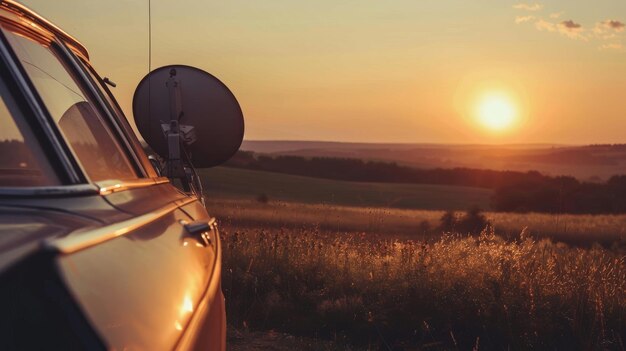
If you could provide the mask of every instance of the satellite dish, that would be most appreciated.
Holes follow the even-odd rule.
[[[135,91],[133,99],[133,114],[138,129],[144,139],[156,153],[167,160],[171,154],[168,138],[172,120],[177,120],[180,134],[180,144],[189,156],[194,167],[206,168],[216,166],[230,159],[240,147],[244,134],[244,123],[242,111],[233,93],[218,79],[205,71],[185,65],[171,65],[155,69],[142,79]]]

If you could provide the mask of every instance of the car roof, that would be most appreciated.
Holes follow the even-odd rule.
[[[87,49],[76,39],[46,19],[27,7],[13,0],[5,0],[0,3],[0,16],[0,20],[9,20],[15,23],[19,23],[23,26],[28,28],[28,30],[36,32],[37,34],[49,37],[55,36],[64,42],[73,52],[89,61],[89,55]]]

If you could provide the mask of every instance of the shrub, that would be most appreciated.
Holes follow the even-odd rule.
[[[481,212],[481,208],[475,207],[468,210],[462,218],[458,221],[456,229],[458,233],[465,234],[471,234],[475,235],[481,233],[486,227],[490,225],[489,221],[486,218]]]

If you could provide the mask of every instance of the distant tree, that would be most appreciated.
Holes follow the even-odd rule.
[[[474,207],[467,211],[463,217],[459,220],[457,225],[457,229],[460,233],[469,234],[478,234],[482,232],[490,223],[482,213],[480,208]]]
[[[455,230],[457,223],[456,213],[454,211],[450,210],[444,213],[440,219],[440,229],[444,232],[451,232],[455,231]]]
[[[247,151],[240,151],[225,165],[231,167],[258,170],[320,178],[361,182],[374,182],[455,185],[493,189],[491,210],[503,212],[526,212],[588,214],[613,214],[626,213],[626,175],[617,175],[605,182],[595,180],[583,182],[568,176],[548,176],[535,171],[522,172],[516,171],[499,171],[484,169],[454,168],[450,169],[421,169],[392,163],[365,161],[360,159],[321,157],[281,156],[257,154]],[[549,157],[546,161],[558,161],[563,158],[571,161],[580,159],[585,162],[610,162],[604,159],[592,161],[589,152],[560,152]],[[0,155],[5,164],[16,163],[18,153],[9,150],[15,150],[14,141],[0,141]],[[451,231],[455,229],[456,220],[450,213],[447,219],[442,218],[441,229]],[[588,147],[598,148],[603,147],[626,150],[626,145],[601,145]]]

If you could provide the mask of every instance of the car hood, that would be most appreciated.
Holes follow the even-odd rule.
[[[12,264],[28,254],[40,249],[44,240],[63,236],[81,227],[97,225],[96,221],[80,216],[60,211],[52,210],[43,210],[39,208],[35,208],[12,206],[0,206],[0,271],[3,271]]]

